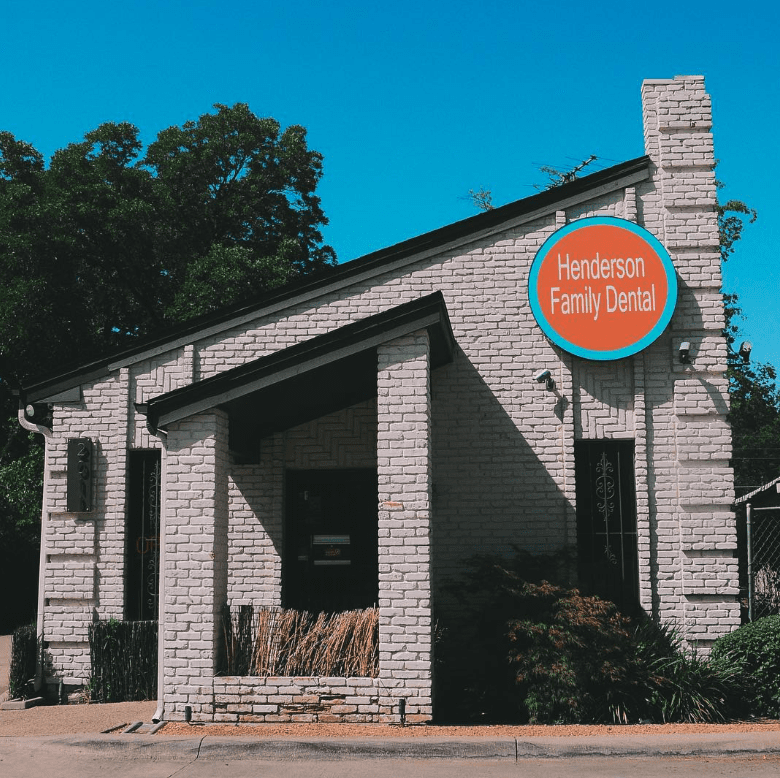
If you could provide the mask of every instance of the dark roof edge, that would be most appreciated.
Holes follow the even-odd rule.
[[[117,368],[176,347],[179,340],[193,341],[198,332],[231,328],[247,317],[258,318],[273,307],[289,305],[294,300],[332,288],[348,285],[356,276],[381,272],[392,263],[460,241],[464,241],[480,233],[496,231],[503,225],[526,216],[541,217],[556,210],[556,206],[571,199],[585,196],[591,191],[612,185],[613,190],[644,179],[649,175],[650,157],[642,156],[542,192],[467,218],[368,254],[340,265],[305,277],[248,301],[244,301],[221,311],[200,316],[155,335],[143,338],[133,345],[96,360],[47,376],[34,377],[21,392],[22,398],[29,402],[42,400],[60,391],[107,374]]]
[[[431,337],[431,358],[432,368],[453,360],[455,342],[443,295],[437,291],[300,342],[228,370],[152,398],[136,409],[146,414],[150,425],[155,429],[204,409],[253,391],[260,381],[277,381],[276,375],[288,373],[297,375],[336,358],[375,347],[380,343],[424,328],[437,337]]]

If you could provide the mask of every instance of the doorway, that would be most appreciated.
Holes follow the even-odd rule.
[[[128,452],[128,504],[126,536],[126,619],[131,620],[156,620],[158,616],[159,584],[159,558],[161,463],[161,450],[133,450]]]
[[[285,607],[314,612],[336,612],[373,607],[378,601],[378,498],[377,473],[375,469],[345,469],[341,470],[288,470],[286,476],[286,505],[285,550],[283,569],[283,602]]]
[[[638,607],[639,584],[638,572],[637,518],[634,471],[634,440],[597,440],[575,441],[575,463],[579,585],[583,593],[598,596],[616,603],[621,610],[630,613]]]

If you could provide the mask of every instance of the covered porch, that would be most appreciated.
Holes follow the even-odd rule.
[[[408,721],[428,721],[432,713],[431,483],[431,371],[453,359],[454,340],[442,294],[435,293],[346,325],[202,381],[156,397],[138,409],[145,413],[149,428],[163,440],[160,584],[159,717],[184,720],[188,707],[194,720],[251,721],[320,720],[397,721],[402,711]],[[377,677],[332,678],[218,677],[223,642],[221,611],[226,603],[336,610],[374,599],[379,608],[379,669]],[[375,401],[375,468],[293,467],[279,452],[284,432],[352,408],[372,408]],[[321,532],[311,532],[305,521],[294,521],[296,494],[307,493],[306,483],[344,482],[361,471],[355,501],[342,497],[337,514],[360,502],[356,515],[335,517]],[[231,526],[235,514],[243,514],[248,528],[242,546]],[[270,538],[262,555],[257,555],[252,538]],[[253,588],[236,584],[239,579],[260,582]]]

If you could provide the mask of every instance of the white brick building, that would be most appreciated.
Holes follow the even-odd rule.
[[[432,608],[447,607],[442,587],[472,553],[508,553],[513,545],[535,552],[577,548],[583,587],[638,601],[656,620],[674,621],[692,644],[705,648],[740,622],[727,389],[710,105],[701,76],[646,81],[642,86],[646,155],[393,246],[270,293],[259,301],[184,325],[112,357],[24,388],[23,405],[53,408],[46,448],[40,619],[49,659],[48,680],[82,684],[89,678],[88,624],[97,618],[159,616],[160,716],[181,720],[188,705],[197,720],[397,720],[399,699],[405,700],[407,721],[428,720],[432,710]],[[555,231],[584,217],[614,217],[643,227],[666,248],[676,270],[677,300],[671,321],[646,349],[619,359],[583,359],[554,344],[541,330],[529,305],[529,276],[536,254]],[[377,678],[264,678],[216,676],[221,607],[223,603],[338,608],[378,603],[380,611],[380,672]],[[608,464],[623,496],[607,515],[597,511],[591,464]],[[320,545],[328,541],[350,564],[316,567]],[[159,565],[158,596],[148,590],[150,564]],[[601,521],[619,514],[623,524],[604,536]],[[549,370],[555,386],[534,380],[540,370]],[[23,424],[35,427],[35,416],[20,414]]]

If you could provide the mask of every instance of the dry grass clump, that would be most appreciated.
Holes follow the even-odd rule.
[[[227,612],[224,619],[227,674],[263,676],[354,676],[375,677],[378,673],[378,608],[328,614],[277,608],[261,608],[253,619],[251,606],[242,606],[234,616]]]

